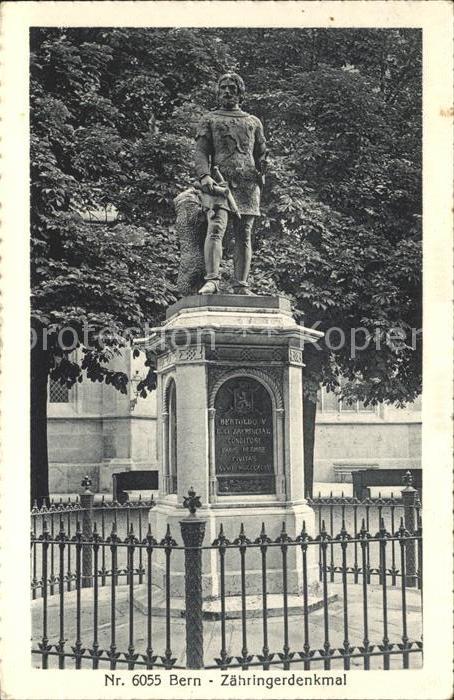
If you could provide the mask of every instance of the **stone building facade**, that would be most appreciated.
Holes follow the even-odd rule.
[[[132,378],[126,395],[103,383],[84,381],[68,390],[51,381],[49,388],[48,419],[49,477],[50,492],[54,494],[68,494],[78,492],[83,476],[89,475],[97,492],[112,493],[112,473],[136,469],[157,469],[156,440],[156,397],[154,392],[144,400],[136,396],[135,388],[146,372],[143,356],[134,360],[129,352],[126,356],[115,359],[111,364],[112,368],[127,372]]]
[[[359,402],[352,406],[341,406],[334,395],[322,390],[317,409],[315,443],[314,481],[323,482],[333,482],[351,481],[351,471],[363,467],[374,467],[412,469],[421,467],[421,398],[403,409],[381,404],[375,407],[366,407]]]
[[[50,490],[52,494],[69,494],[79,492],[81,479],[88,474],[92,480],[94,489],[101,493],[112,493],[112,473],[133,469],[157,469],[157,441],[156,437],[157,411],[156,392],[151,393],[145,400],[137,397],[135,388],[144,375],[143,356],[133,360],[131,352],[113,361],[113,368],[128,372],[132,378],[126,396],[104,384],[85,381],[68,390],[53,382],[49,385],[48,432],[50,475]],[[314,482],[350,482],[352,470],[364,467],[417,468],[421,466],[421,400],[403,409],[381,405],[372,409],[359,403],[353,406],[343,406],[334,395],[323,390],[320,395],[316,421]]]

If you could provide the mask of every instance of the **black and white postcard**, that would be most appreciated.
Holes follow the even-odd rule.
[[[442,700],[452,693],[452,5],[444,1],[239,2],[5,2],[2,6],[2,431],[0,619],[2,698],[62,698],[381,698]]]

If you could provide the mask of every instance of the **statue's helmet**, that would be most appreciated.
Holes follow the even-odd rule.
[[[243,80],[239,74],[232,72],[228,72],[222,75],[221,75],[217,83],[217,94],[219,97],[219,89],[221,84],[224,80],[228,78],[234,81],[237,87],[238,94],[240,101],[243,99],[245,92],[245,85]]]

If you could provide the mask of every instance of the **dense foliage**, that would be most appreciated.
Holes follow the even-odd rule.
[[[270,145],[270,166],[263,202],[263,215],[256,225],[253,271],[254,290],[260,293],[283,293],[291,298],[296,314],[304,314],[304,322],[326,331],[335,325],[350,339],[351,328],[364,328],[375,337],[397,327],[406,334],[398,343],[372,342],[353,356],[349,342],[337,350],[308,348],[306,389],[312,401],[320,381],[334,390],[341,374],[351,380],[343,389],[345,397],[403,403],[419,394],[421,378],[421,347],[411,347],[411,329],[421,326],[421,36],[419,30],[231,29],[33,29],[31,35],[31,124],[32,328],[47,331],[47,350],[32,355],[44,370],[69,385],[85,376],[126,390],[127,376],[109,369],[111,353],[145,323],[160,323],[168,304],[176,299],[177,244],[173,231],[173,197],[192,182],[193,127],[202,112],[215,106],[214,81],[226,68],[239,70],[247,85],[244,108],[262,118]],[[72,361],[57,341],[60,329],[70,327],[84,347],[82,362]],[[113,203],[120,215],[112,224],[89,224],[80,214]],[[99,342],[99,330],[109,328],[108,344]],[[153,388],[152,371],[141,388]],[[84,324],[90,324],[89,344],[83,336]]]

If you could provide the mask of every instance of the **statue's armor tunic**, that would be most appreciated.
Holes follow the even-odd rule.
[[[212,166],[217,166],[228,183],[241,215],[260,215],[260,184],[261,179],[259,168],[260,158],[266,154],[266,144],[262,124],[258,118],[239,109],[231,110],[218,109],[205,115],[199,123],[196,136],[195,165],[197,177],[201,178],[205,175],[210,175]]]

